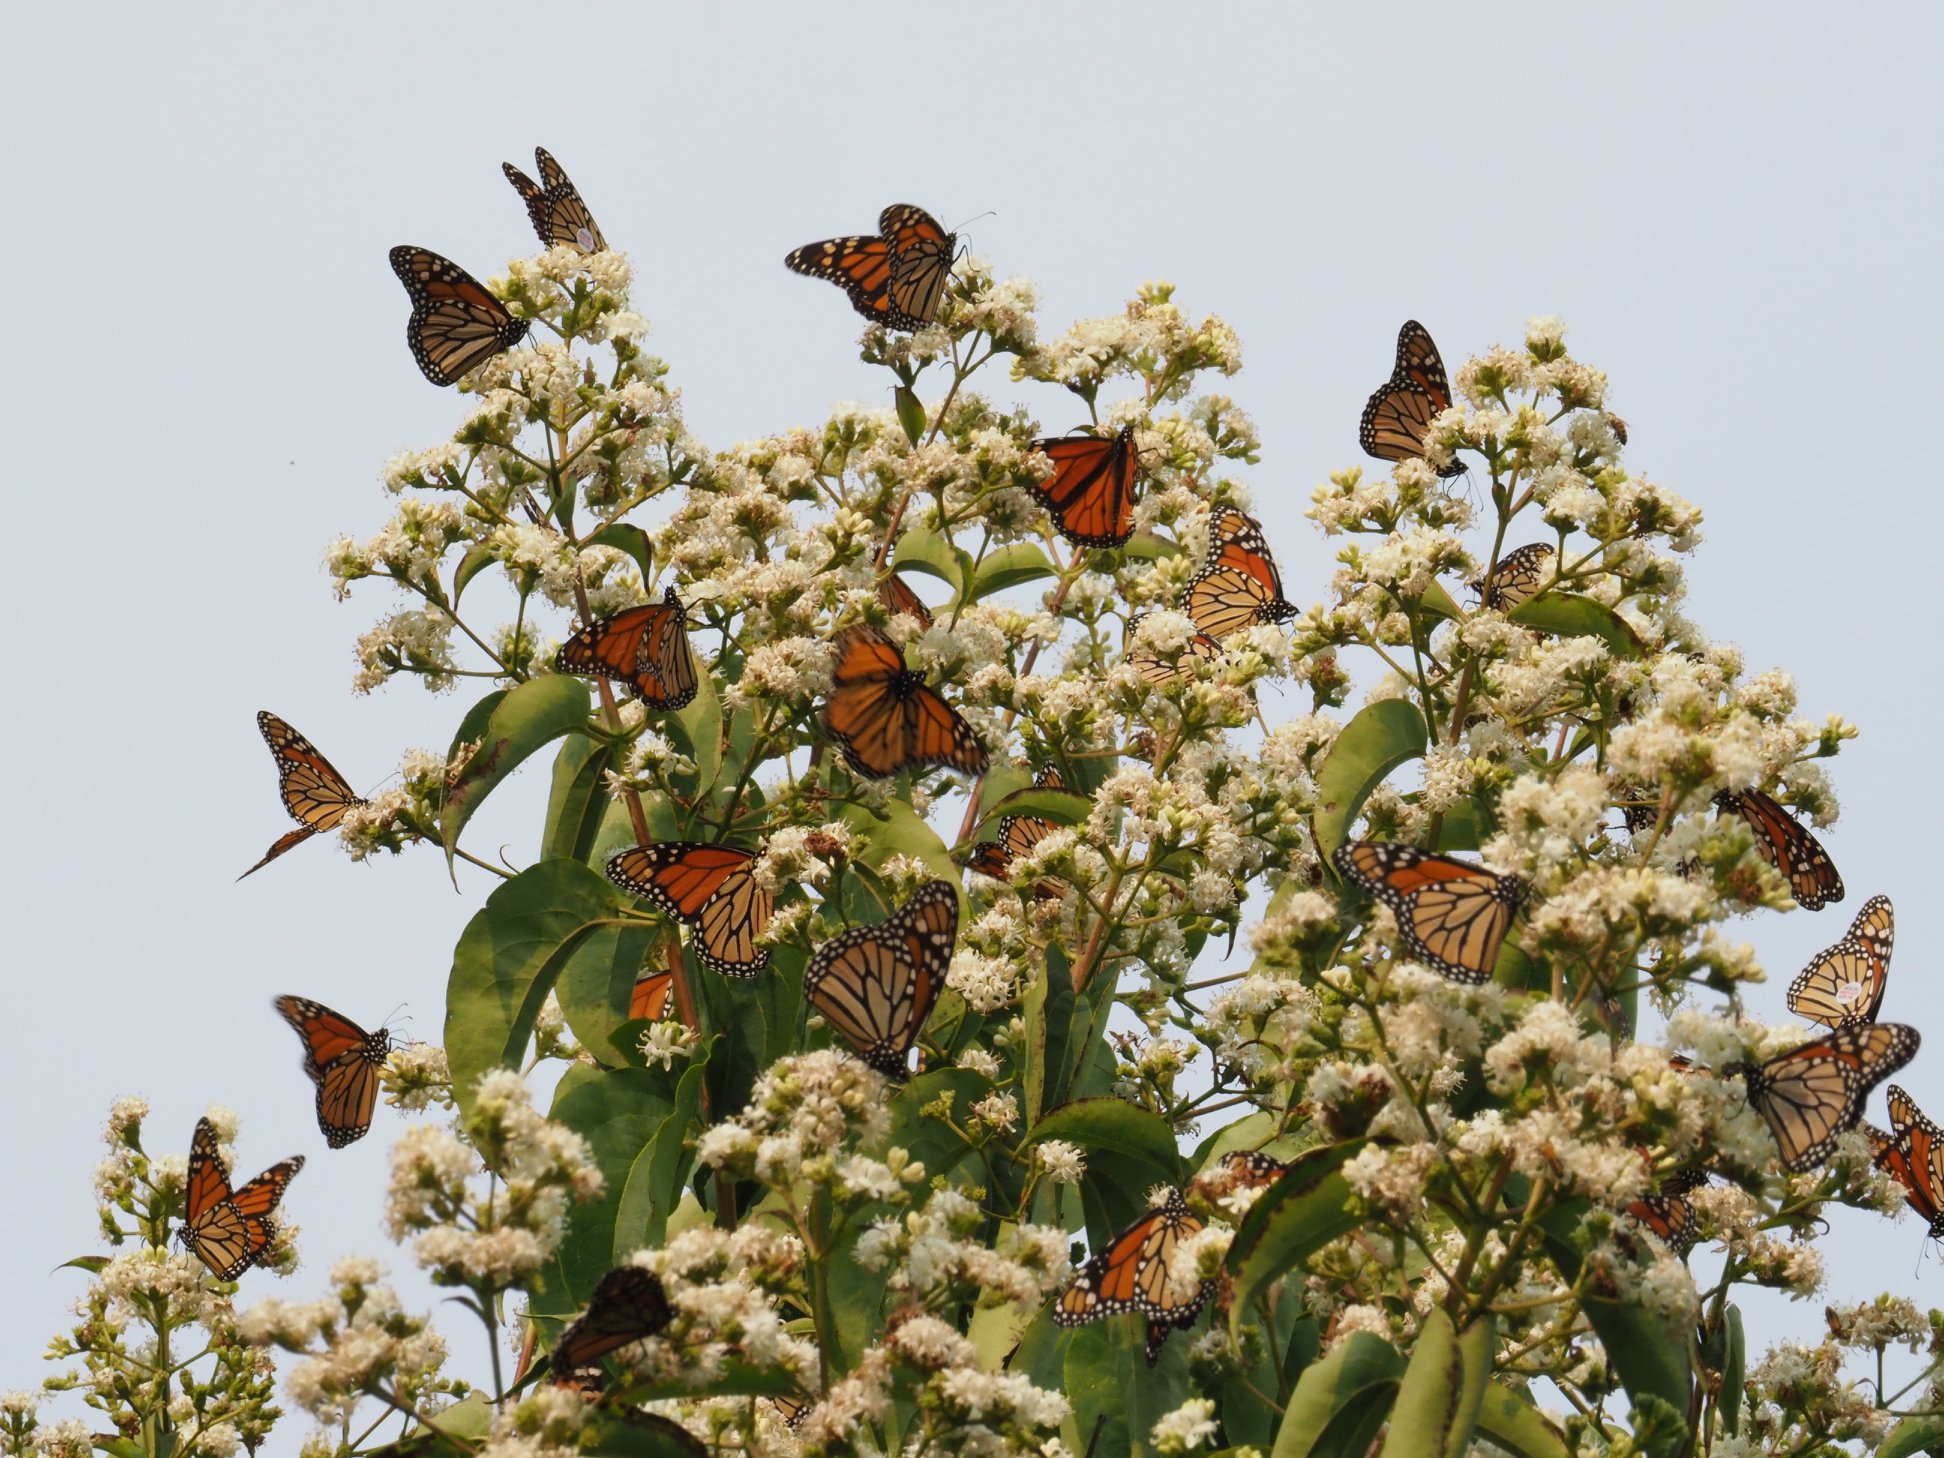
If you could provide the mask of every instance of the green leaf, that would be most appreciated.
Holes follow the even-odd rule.
[[[449,862],[464,826],[489,793],[541,746],[567,733],[583,730],[588,718],[589,698],[587,687],[572,675],[548,674],[481,702],[492,704],[481,723],[475,724],[470,713],[454,745],[477,742],[479,746],[448,790],[439,823]]]
[[[1614,657],[1632,660],[1643,657],[1643,646],[1631,627],[1611,609],[1592,599],[1575,595],[1551,592],[1523,603],[1507,614],[1511,621],[1563,638],[1590,636],[1600,639]]]
[[[1348,827],[1369,795],[1400,765],[1425,753],[1427,733],[1421,712],[1404,700],[1386,700],[1366,706],[1349,722],[1330,749],[1318,773],[1315,836],[1320,856],[1327,862],[1345,839]]]
[[[1738,1434],[1744,1399],[1743,1387],[1745,1376],[1746,1346],[1742,1315],[1737,1304],[1729,1303],[1725,1310],[1726,1351],[1722,1374],[1720,1414],[1725,1428],[1731,1437]]]
[[[671,1104],[661,1093],[661,1084],[645,1070],[629,1068],[603,1071],[578,1064],[567,1071],[557,1088],[549,1116],[585,1138],[606,1181],[599,1196],[569,1208],[567,1235],[546,1268],[545,1291],[533,1294],[531,1312],[545,1316],[569,1316],[586,1300],[596,1282],[614,1266],[616,1220],[631,1167],[671,1113]]]
[[[940,878],[958,886],[961,873],[936,830],[918,816],[906,800],[893,799],[878,813],[852,802],[837,806],[837,818],[855,828],[865,840],[863,863],[875,867],[900,854],[920,860]],[[961,916],[966,911],[961,890]]]
[[[1340,1171],[1368,1142],[1360,1139],[1309,1150],[1293,1158],[1288,1169],[1257,1198],[1238,1228],[1226,1255],[1226,1268],[1235,1282],[1230,1325],[1235,1332],[1252,1319],[1256,1296],[1322,1247],[1357,1226],[1361,1220],[1350,1208],[1351,1191]]]
[[[1305,1370],[1287,1404],[1271,1458],[1306,1458],[1355,1453],[1360,1458],[1389,1409],[1407,1365],[1391,1345],[1368,1332],[1357,1331],[1351,1334]],[[1343,1425],[1333,1422],[1341,1415],[1351,1421]],[[1363,1447],[1353,1447],[1356,1436],[1362,1436]],[[1374,1418],[1365,1430],[1360,1422]]]
[[[467,585],[482,571],[493,564],[496,559],[490,546],[483,543],[472,547],[462,559],[453,576],[450,604],[455,610]]]
[[[1058,825],[1071,826],[1084,822],[1092,812],[1091,798],[1068,791],[1028,787],[1006,795],[982,811],[977,835],[985,836],[995,833],[998,822],[1008,815],[1034,815]]]
[[[923,1108],[950,1092],[954,1118],[962,1121],[969,1106],[991,1093],[991,1084],[984,1076],[968,1068],[935,1068],[913,1078],[892,1093],[888,1102],[890,1121],[885,1147],[902,1147],[924,1164],[929,1179],[948,1173],[970,1150],[963,1138],[944,1121],[922,1114]]]
[[[1528,1400],[1496,1383],[1488,1383],[1485,1388],[1477,1419],[1477,1431],[1518,1458],[1573,1458],[1563,1434]]]
[[[1492,1354],[1493,1330],[1490,1318],[1472,1325],[1461,1340],[1447,1311],[1434,1307],[1421,1324],[1408,1366],[1399,1389],[1380,1458],[1460,1458],[1470,1441]]]
[[[1146,531],[1136,531],[1120,550],[1126,557],[1138,560],[1161,560],[1181,555],[1181,549],[1178,543],[1154,533]]]
[[[614,767],[613,747],[608,744],[579,734],[566,738],[556,756],[543,837],[542,855],[586,861],[593,848],[611,800],[605,792],[604,773]]]
[[[1450,620],[1458,620],[1463,617],[1463,611],[1440,582],[1433,578],[1420,600],[1421,607],[1432,614]]]
[[[1451,804],[1445,811],[1436,848],[1444,852],[1477,850],[1481,840],[1478,815],[1474,802],[1467,800]]]
[[[1692,1381],[1689,1333],[1644,1308],[1588,1294],[1581,1308],[1605,1347],[1614,1368],[1637,1408],[1650,1396],[1677,1413],[1687,1412]],[[1576,1198],[1552,1208],[1539,1222],[1547,1250],[1566,1284],[1576,1281],[1583,1258],[1577,1236],[1588,1207],[1586,1200]],[[1507,1181],[1508,1203],[1522,1203],[1526,1196]]]
[[[616,1207],[612,1261],[616,1266],[625,1263],[635,1250],[663,1243],[668,1218],[678,1203],[695,1154],[689,1143],[690,1128],[698,1116],[706,1072],[707,1055],[697,1052],[677,1085],[672,1110],[634,1161]]]
[[[579,1452],[592,1458],[707,1458],[711,1450],[704,1442],[670,1419],[638,1410],[627,1409],[608,1415],[597,1415],[593,1421],[591,1433],[583,1436]]]
[[[544,998],[586,941],[618,914],[615,892],[606,880],[578,861],[552,858],[538,863],[498,887],[469,922],[456,947],[448,987],[444,1036],[454,1091],[462,1109],[470,1109],[477,1079],[492,1068],[520,1067]],[[612,964],[613,947],[596,945],[590,955]]]
[[[1027,582],[1055,576],[1055,569],[1039,545],[1031,542],[1017,542],[998,549],[977,565],[967,601],[975,601],[1003,590]]]
[[[601,1058],[600,1051],[612,1047],[615,1034],[630,1018],[630,1005],[635,984],[656,950],[663,931],[647,924],[637,923],[624,926],[603,926],[590,931],[562,967],[556,983],[556,994],[564,1019],[583,1048]]]
[[[722,762],[723,714],[711,674],[700,673],[696,697],[680,711],[666,716],[662,722],[671,740],[697,766],[694,784],[683,785],[678,777],[676,783],[687,795],[697,795],[716,781]]]
[[[894,389],[894,404],[896,415],[909,443],[915,448],[922,437],[927,424],[927,414],[923,405],[914,391],[908,386],[900,385]]]
[[[1122,1315],[1075,1330],[1066,1350],[1063,1385],[1073,1406],[1082,1455],[1091,1443],[1096,1458],[1112,1455],[1146,1455],[1153,1451],[1148,1442],[1152,1426],[1187,1396],[1185,1341],[1170,1339],[1155,1369],[1148,1368],[1145,1357],[1145,1322],[1137,1315]],[[1098,1441],[1092,1438],[1098,1425]]]
[[[897,570],[910,569],[924,572],[945,582],[953,588],[955,594],[962,594],[965,586],[964,558],[949,541],[928,529],[914,526],[903,530],[892,558],[892,567]]]
[[[1167,1122],[1150,1111],[1111,1096],[1077,1100],[1055,1109],[1036,1124],[1023,1142],[1028,1146],[1046,1139],[1061,1139],[1094,1151],[1113,1151],[1152,1165],[1158,1178],[1172,1182],[1181,1179],[1181,1160],[1173,1132]]]
[[[644,590],[653,578],[653,547],[651,538],[643,529],[630,523],[616,522],[602,528],[587,539],[586,545],[595,545],[618,549],[628,554],[637,564]]]
[[[89,1255],[74,1258],[60,1264],[55,1269],[77,1268],[92,1274],[98,1274],[108,1266],[110,1258],[97,1255]]]
[[[1909,1458],[1915,1454],[1944,1448],[1944,1417],[1933,1415],[1919,1415],[1906,1418],[1891,1429],[1875,1453],[1875,1458]]]

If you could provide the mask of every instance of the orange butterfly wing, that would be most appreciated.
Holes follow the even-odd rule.
[[[1134,489],[1139,471],[1131,424],[1112,436],[1081,435],[1037,440],[1034,447],[1054,461],[1054,475],[1033,487],[1035,496],[1049,509],[1062,536],[1079,545],[1111,548],[1126,544],[1133,532]]]
[[[184,1223],[177,1236],[220,1280],[234,1280],[266,1254],[277,1233],[271,1215],[290,1181],[305,1165],[302,1155],[283,1161],[232,1193],[227,1170],[223,1165],[214,1128],[205,1117],[197,1122],[188,1163]]]
[[[1751,828],[1760,855],[1788,879],[1794,899],[1806,909],[1815,910],[1844,898],[1845,890],[1841,877],[1820,841],[1770,796],[1753,789],[1740,792],[1723,792],[1715,802],[1722,809],[1740,816]]]
[[[299,823],[299,829],[283,834],[256,864],[237,879],[244,879],[313,835],[336,828],[352,808],[367,804],[309,740],[280,717],[268,711],[259,711],[257,718],[260,731],[273,756],[279,774],[279,792],[288,814]]]
[[[900,909],[878,925],[856,927],[832,937],[821,946],[806,967],[804,995],[871,1066],[896,1079],[907,1075],[907,1059],[943,984],[955,944],[958,921],[957,889],[950,882],[934,881],[923,885]]]
[[[515,319],[504,305],[470,274],[442,256],[425,249],[400,244],[389,252],[391,265],[414,305],[407,328],[408,346],[426,378],[440,387],[452,384],[487,359],[521,341],[529,330],[528,321]]]
[[[305,1046],[305,1071],[317,1087],[317,1119],[330,1147],[341,1148],[361,1138],[369,1129],[379,1087],[379,1073],[391,1045],[388,1029],[368,1033],[344,1016],[315,1001],[284,995],[273,1002],[278,1012],[297,1033]]]
[[[986,749],[960,715],[915,672],[907,668],[897,646],[879,630],[864,624],[844,629],[837,637],[832,691],[825,707],[824,724],[853,770],[870,778],[889,778],[902,770],[934,766],[981,774],[990,762]]]
[[[1451,405],[1450,387],[1442,361],[1429,332],[1413,319],[1400,328],[1392,376],[1368,399],[1358,428],[1361,448],[1374,458],[1395,462],[1424,456],[1423,438],[1435,417]],[[1455,461],[1437,472],[1441,477],[1463,474],[1463,465]]]
[[[918,619],[922,627],[928,629],[934,625],[934,615],[902,577],[894,573],[884,578],[879,584],[878,593],[880,600],[891,614],[910,614]]]
[[[1481,984],[1491,976],[1510,924],[1526,893],[1523,881],[1513,876],[1501,876],[1475,864],[1398,845],[1370,842],[1349,842],[1338,848],[1333,860],[1344,877],[1386,903],[1396,916],[1400,936],[1411,954],[1452,979]]]
[[[695,948],[706,966],[730,976],[752,977],[768,965],[769,952],[757,944],[773,915],[773,898],[751,875],[755,853],[723,845],[688,842],[662,842],[626,850],[608,860],[607,873],[615,883],[649,900],[666,913],[699,928]]]
[[[603,677],[626,683],[650,707],[677,711],[692,701],[699,687],[699,676],[688,640],[686,614],[672,586],[661,602],[632,607],[580,629],[556,654],[556,669],[560,672]]]
[[[660,1278],[644,1268],[630,1265],[611,1270],[596,1283],[587,1311],[564,1331],[555,1344],[549,1360],[555,1382],[572,1382],[575,1374],[611,1351],[655,1335],[669,1326],[673,1314]]]
[[[673,977],[671,972],[645,974],[637,978],[631,993],[629,1019],[662,1020],[671,998]]]
[[[1297,609],[1284,598],[1279,574],[1260,526],[1254,519],[1234,510],[1223,510],[1211,522],[1210,552],[1201,571],[1188,583],[1181,604],[1201,632],[1219,641],[1253,624],[1282,622],[1295,615]]]

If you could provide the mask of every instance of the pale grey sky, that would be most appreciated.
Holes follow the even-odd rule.
[[[1944,947],[1944,907],[1932,893],[1939,696],[1922,636],[1937,617],[1938,486],[1925,462],[1936,418],[1944,136],[1934,72],[1944,26],[1936,7],[1876,6],[1863,18],[1805,5],[1447,6],[838,6],[18,6],[0,52],[0,103],[16,181],[0,248],[15,318],[2,368],[15,436],[5,475],[17,558],[5,594],[28,675],[0,720],[9,1056],[0,1066],[1,1147],[19,1193],[0,1250],[0,1388],[29,1385],[82,1277],[52,1267],[92,1247],[89,1171],[110,1096],[146,1093],[155,1148],[185,1148],[195,1115],[212,1098],[241,1110],[246,1173],[299,1149],[312,1157],[287,1204],[305,1229],[303,1295],[346,1250],[391,1253],[377,1228],[390,1112],[362,1145],[325,1152],[274,993],[302,992],[374,1021],[406,999],[416,1036],[438,1037],[451,943],[487,888],[475,873],[454,896],[436,852],[359,868],[317,843],[238,886],[233,880],[286,825],[252,714],[268,706],[298,725],[363,789],[379,782],[408,744],[444,745],[465,702],[404,687],[354,700],[350,643],[382,607],[377,591],[336,606],[318,560],[336,532],[371,533],[387,514],[375,474],[389,452],[443,439],[459,407],[420,378],[402,343],[406,304],[384,255],[398,241],[434,247],[483,275],[534,244],[498,164],[549,146],[638,271],[637,296],[699,436],[717,445],[816,419],[834,399],[882,397],[840,296],[781,267],[790,246],[868,226],[887,201],[913,200],[967,229],[976,250],[1042,285],[1044,328],[1115,309],[1143,279],[1173,278],[1186,309],[1226,315],[1247,346],[1235,393],[1264,429],[1255,493],[1297,602],[1320,596],[1332,553],[1301,517],[1313,485],[1358,457],[1355,422],[1404,317],[1423,319],[1453,362],[1557,312],[1578,356],[1608,371],[1635,465],[1703,505],[1709,539],[1692,564],[1694,616],[1756,665],[1794,669],[1808,714],[1845,713],[1866,731],[1835,772],[1848,813],[1826,840],[1851,888],[1843,907],[1743,923],[1772,971],[1754,1006],[1779,1018],[1785,981],[1875,891],[1899,906],[1898,954],[1885,1014],[1935,1030],[1903,1082],[1944,1111],[1944,1028],[1933,970]],[[1944,1279],[1917,1225],[1838,1219],[1829,1298],[1895,1289],[1944,1306]],[[492,832],[524,859],[536,830],[532,796],[490,809]],[[1763,1311],[1751,1337],[1820,1327],[1818,1301]],[[244,1300],[279,1287],[253,1273]]]

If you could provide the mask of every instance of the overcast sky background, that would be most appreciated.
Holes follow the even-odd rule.
[[[109,1098],[137,1090],[152,1099],[151,1148],[180,1150],[210,1100],[241,1110],[240,1177],[298,1150],[312,1158],[286,1202],[303,1227],[306,1268],[291,1284],[248,1274],[241,1297],[316,1295],[337,1255],[389,1251],[377,1225],[393,1113],[351,1150],[325,1151],[274,993],[302,992],[374,1023],[405,1000],[408,1034],[437,1038],[452,941],[490,887],[473,872],[455,896],[434,850],[362,868],[313,843],[239,886],[234,880],[287,825],[252,715],[269,706],[306,732],[361,789],[377,787],[408,745],[445,745],[467,700],[400,687],[355,699],[350,643],[389,602],[377,589],[337,606],[318,562],[333,534],[374,532],[388,512],[375,475],[390,452],[443,440],[463,405],[423,380],[402,343],[407,304],[384,258],[395,242],[429,245],[484,276],[535,244],[498,163],[552,149],[638,272],[636,295],[699,436],[716,446],[816,419],[837,399],[885,400],[883,377],[855,362],[856,321],[835,289],[786,273],[781,255],[803,241],[869,228],[885,203],[910,199],[967,230],[976,250],[1041,284],[1043,330],[1116,309],[1143,279],[1175,279],[1185,310],[1223,314],[1243,336],[1247,369],[1229,386],[1264,431],[1255,496],[1299,603],[1321,596],[1333,552],[1301,517],[1313,486],[1359,457],[1355,421],[1406,316],[1426,322],[1453,363],[1558,312],[1632,429],[1628,461],[1704,507],[1708,540],[1692,562],[1692,614],[1713,633],[1798,674],[1806,716],[1843,712],[1866,731],[1835,772],[1847,813],[1826,840],[1851,889],[1843,906],[1742,923],[1772,971],[1753,1006],[1779,1019],[1787,978],[1878,891],[1901,912],[1887,1016],[1934,1031],[1904,1084],[1944,1113],[1944,1035],[1934,974],[1944,936],[1934,885],[1938,695],[1926,633],[1935,619],[1941,142],[1936,7],[1873,7],[1867,24],[1833,26],[1824,6],[1636,6],[1614,19],[1579,8],[889,6],[838,7],[198,7],[24,7],[10,13],[0,83],[14,181],[0,252],[14,313],[4,360],[12,566],[4,590],[23,678],[0,721],[6,927],[0,1145],[16,1188],[0,1253],[0,1389],[33,1385],[83,1276],[54,1266],[95,1247],[88,1177]],[[1837,1217],[1828,1300],[1892,1289],[1944,1306],[1944,1278],[1916,1223]],[[475,823],[524,861],[538,829],[532,786]],[[1750,1340],[1820,1329],[1820,1300],[1763,1308]],[[465,1369],[484,1351],[445,1307]]]

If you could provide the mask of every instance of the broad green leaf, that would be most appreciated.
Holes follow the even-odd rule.
[[[1929,1414],[1907,1417],[1892,1428],[1875,1452],[1875,1458],[1911,1458],[1914,1454],[1944,1450],[1944,1417]]]
[[[1146,531],[1136,531],[1120,549],[1125,556],[1139,560],[1160,560],[1181,555],[1181,549],[1178,543],[1154,533]]]
[[[1424,1319],[1397,1397],[1381,1458],[1461,1458],[1471,1439],[1491,1363],[1494,1327],[1490,1317],[1472,1324],[1461,1338],[1444,1308],[1436,1308]]]
[[[1189,1163],[1197,1173],[1210,1169],[1225,1155],[1233,1151],[1258,1149],[1271,1137],[1279,1121],[1275,1115],[1264,1110],[1258,1110],[1218,1129],[1204,1139],[1190,1158]]]
[[[482,571],[493,564],[496,559],[490,546],[482,543],[471,548],[462,559],[454,573],[450,598],[451,605],[455,610],[467,585]]]
[[[944,1121],[921,1113],[924,1108],[948,1093],[952,1096],[953,1120],[962,1122],[970,1105],[991,1093],[991,1084],[983,1075],[964,1068],[937,1068],[915,1076],[892,1093],[887,1103],[890,1120],[885,1147],[902,1147],[924,1164],[929,1179],[949,1172],[970,1150],[963,1138]]]
[[[616,1207],[612,1258],[615,1265],[624,1264],[637,1248],[662,1245],[669,1216],[679,1202],[694,1153],[688,1139],[700,1109],[707,1055],[698,1051],[676,1087],[672,1110],[634,1161]]]
[[[1720,1411],[1725,1428],[1732,1437],[1738,1434],[1744,1398],[1743,1388],[1745,1375],[1746,1345],[1742,1316],[1737,1304],[1729,1303],[1725,1310],[1726,1352],[1722,1375]]]
[[[556,986],[556,994],[564,1019],[581,1046],[591,1052],[609,1048],[617,1030],[630,1019],[630,1005],[634,986],[664,933],[658,928],[642,922],[623,926],[603,926],[591,930],[562,967]]]
[[[492,790],[540,747],[563,735],[583,729],[588,719],[589,699],[587,687],[572,675],[549,674],[520,685],[494,700],[482,723],[474,725],[471,714],[455,744],[477,742],[478,746],[450,786],[440,818],[440,831],[449,858],[467,821]]]
[[[945,539],[929,529],[915,526],[903,530],[892,558],[893,569],[910,569],[924,572],[949,584],[957,595],[962,595],[965,583],[961,554]]]
[[[671,1103],[661,1095],[659,1083],[641,1069],[599,1070],[578,1064],[567,1071],[557,1089],[549,1116],[585,1138],[606,1181],[599,1196],[569,1208],[567,1235],[545,1269],[545,1290],[532,1295],[531,1310],[538,1315],[567,1316],[586,1300],[596,1282],[614,1266],[615,1222],[632,1166],[671,1112]]]
[[[1529,1401],[1498,1383],[1487,1383],[1483,1394],[1477,1421],[1477,1431],[1518,1458],[1573,1458],[1562,1433]]]
[[[1327,754],[1317,776],[1318,805],[1313,826],[1319,851],[1326,863],[1346,838],[1348,827],[1369,795],[1401,764],[1424,755],[1427,736],[1423,716],[1415,706],[1403,700],[1386,700],[1366,706],[1347,724]]]
[[[1095,1455],[1146,1455],[1153,1452],[1148,1438],[1155,1423],[1188,1396],[1184,1336],[1171,1336],[1156,1366],[1150,1370],[1145,1359],[1145,1321],[1132,1314],[1112,1317],[1076,1330],[1067,1348],[1064,1366],[1065,1391],[1073,1406],[1082,1454],[1091,1441]],[[1100,1431],[1097,1442],[1092,1439],[1097,1425]]]
[[[588,538],[586,545],[596,545],[617,549],[629,555],[637,565],[644,588],[651,582],[653,574],[653,541],[643,529],[630,523],[616,522],[600,529]]]
[[[678,1423],[664,1417],[635,1409],[610,1412],[604,1410],[594,1417],[590,1431],[581,1438],[580,1453],[591,1458],[709,1458],[710,1448]]]
[[[1355,1227],[1361,1219],[1350,1210],[1351,1191],[1340,1170],[1367,1142],[1359,1139],[1313,1149],[1295,1157],[1286,1171],[1258,1197],[1237,1229],[1226,1257],[1226,1267],[1234,1282],[1234,1299],[1231,1306],[1231,1328],[1235,1331],[1252,1319],[1256,1296],[1323,1246]]]
[[[1349,1435],[1338,1428],[1340,1447],[1324,1448],[1322,1443],[1340,1413],[1353,1417],[1373,1415],[1379,1424],[1386,1415],[1406,1369],[1405,1359],[1389,1344],[1369,1332],[1353,1332],[1303,1372],[1286,1407],[1271,1458],[1323,1458],[1324,1453],[1348,1452]],[[1364,1439],[1365,1449],[1355,1450],[1361,1458],[1376,1430],[1373,1423]],[[1427,1453],[1413,1458],[1430,1458]]]
[[[1420,600],[1421,607],[1432,614],[1450,620],[1459,620],[1463,615],[1462,610],[1441,583],[1433,578]]]
[[[1677,1413],[1687,1412],[1692,1381],[1691,1340],[1689,1333],[1643,1307],[1588,1294],[1582,1301],[1582,1310],[1605,1347],[1614,1368],[1637,1407],[1649,1395]],[[1575,1238],[1589,1205],[1581,1198],[1556,1206],[1539,1220],[1547,1251],[1567,1283],[1577,1280],[1583,1253]],[[1508,1180],[1508,1201],[1520,1203],[1526,1196]]]
[[[55,1269],[77,1268],[92,1274],[98,1274],[107,1267],[110,1258],[97,1255],[89,1255],[74,1258],[60,1264]]]
[[[467,925],[457,945],[448,985],[444,1036],[455,1095],[463,1109],[469,1109],[479,1076],[496,1067],[520,1067],[544,998],[585,943],[618,915],[615,891],[604,878],[576,860],[543,860],[498,887]],[[596,944],[591,954],[597,963],[612,964],[613,947]]]
[[[1449,806],[1445,811],[1436,848],[1442,852],[1477,850],[1481,841],[1478,814],[1472,801],[1460,801]]]
[[[1643,656],[1643,646],[1631,627],[1611,609],[1592,599],[1565,593],[1551,592],[1530,600],[1513,609],[1507,616],[1513,621],[1562,638],[1589,636],[1600,639],[1614,657],[1633,660]]]
[[[1167,1122],[1152,1112],[1111,1096],[1077,1100],[1052,1110],[1033,1127],[1023,1143],[1028,1146],[1046,1139],[1061,1139],[1094,1151],[1114,1151],[1152,1165],[1157,1179],[1172,1181],[1180,1179],[1181,1161],[1174,1135]]]
[[[959,886],[960,873],[940,835],[913,811],[908,801],[893,799],[876,813],[858,804],[847,803],[837,807],[837,818],[855,828],[865,839],[863,862],[875,867],[900,854],[922,860],[939,878]],[[961,916],[965,911],[961,889]]]
[[[662,719],[661,726],[668,729],[671,741],[697,765],[694,784],[681,786],[684,794],[699,794],[714,783],[722,764],[723,715],[711,674],[700,673],[696,697],[681,710]]]
[[[592,849],[611,800],[605,790],[604,773],[614,766],[612,745],[581,735],[567,737],[556,756],[543,837],[543,856],[586,860]]]
[[[894,389],[894,405],[896,416],[910,445],[917,446],[924,433],[927,423],[927,412],[915,392],[909,386],[901,385]]]
[[[1055,569],[1039,545],[1031,542],[1017,542],[1001,548],[987,556],[975,569],[968,600],[975,601],[1010,587],[1055,575]]]

